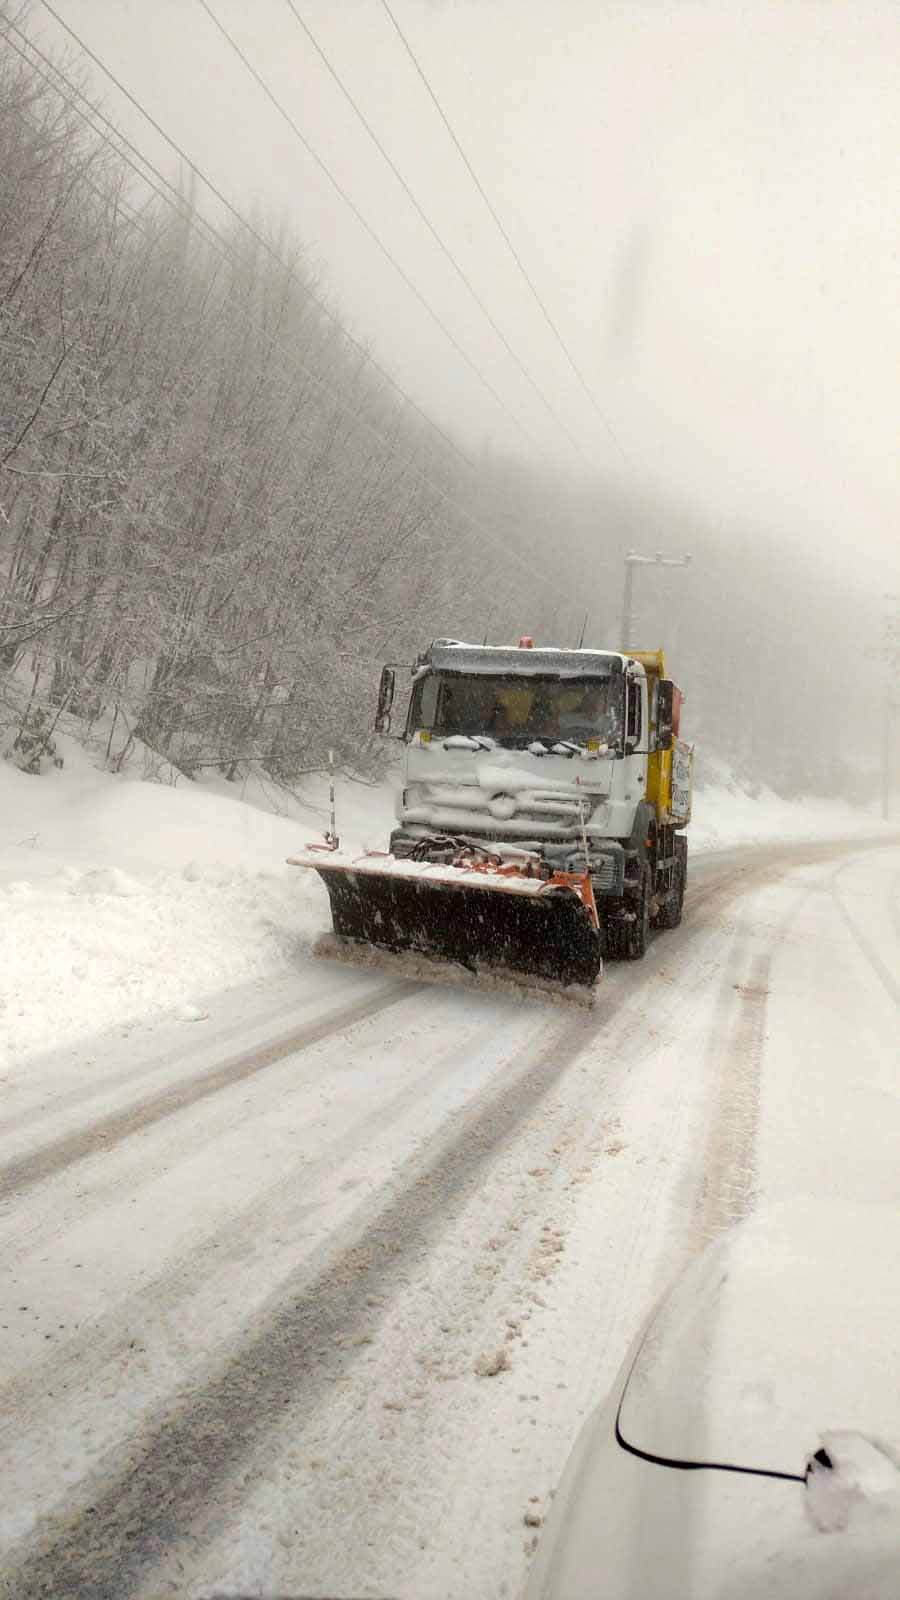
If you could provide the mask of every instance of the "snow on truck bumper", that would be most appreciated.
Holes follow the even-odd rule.
[[[521,850],[532,850],[542,855],[558,870],[582,873],[585,869],[584,851],[580,843],[553,838],[513,835],[508,823],[502,830],[489,830],[479,826],[464,829],[465,837],[490,845],[511,845]],[[615,840],[596,844],[588,838],[589,868],[596,896],[621,896],[624,891],[625,871],[625,848]],[[408,823],[392,832],[390,839],[390,853],[394,858],[407,859],[425,840],[436,837],[434,827]]]
[[[315,869],[325,885],[330,899],[335,937],[346,944],[398,954],[407,953],[461,966],[477,976],[483,970],[544,982],[561,991],[576,988],[588,996],[602,973],[602,942],[590,880],[559,872],[547,878],[536,875],[530,865],[481,861],[450,863],[404,859],[375,853],[351,857],[327,849],[311,849],[289,859],[290,864]]]

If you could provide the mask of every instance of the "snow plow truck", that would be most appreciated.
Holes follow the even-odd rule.
[[[290,862],[317,870],[329,893],[334,931],[318,945],[318,954],[395,968],[407,974],[530,992],[591,1005],[606,958],[637,960],[645,953],[651,928],[672,928],[680,922],[687,874],[686,826],[691,814],[693,749],[679,737],[683,694],[666,674],[663,652],[538,648],[524,637],[516,646],[482,646],[436,639],[415,663],[404,732],[403,780],[388,852],[350,856],[339,851],[334,825],[323,846],[310,846]],[[382,671],[375,729],[389,734],[397,668]]]

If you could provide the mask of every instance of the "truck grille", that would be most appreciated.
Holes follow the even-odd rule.
[[[529,833],[549,838],[575,838],[580,830],[582,813],[587,821],[597,797],[570,795],[553,791],[527,790],[515,794],[489,793],[479,787],[419,784],[412,787],[404,796],[403,821],[450,833],[469,832],[485,836],[517,838]]]

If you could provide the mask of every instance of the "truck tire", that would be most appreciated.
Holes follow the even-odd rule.
[[[668,929],[676,927],[681,924],[686,881],[687,857],[687,840],[679,836],[673,841],[676,861],[672,876],[672,887],[660,909],[656,922],[657,926],[662,929]]]
[[[637,898],[629,904],[629,909],[634,912],[634,921],[623,924],[624,939],[621,953],[626,960],[637,960],[644,957],[649,941],[652,893],[653,889],[651,870],[648,862],[643,862],[640,868],[639,889]]]
[[[676,914],[673,926],[678,926],[682,922],[683,907],[687,881],[688,843],[686,836],[680,835],[676,837],[675,848],[679,863],[679,885]]]
[[[619,920],[616,914],[612,912],[605,915],[602,920],[603,960],[608,961],[623,959],[625,954],[625,932],[627,925]]]

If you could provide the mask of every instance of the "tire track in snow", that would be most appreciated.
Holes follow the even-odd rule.
[[[67,1112],[72,1112],[171,1067],[174,1053],[170,1042],[169,1048],[104,1075],[100,1073],[70,1089],[54,1095],[51,1101],[30,1104],[0,1120],[0,1139],[20,1133]],[[347,997],[347,982],[318,985],[314,996],[301,993],[277,1004],[262,1018],[257,1018],[249,1033],[258,1032],[261,1025],[271,1027],[282,1019],[293,1017],[300,1028],[298,1014],[307,1009],[316,1010],[316,1021],[334,1013],[327,1010],[328,1005]],[[209,1022],[202,1038],[181,1049],[177,1058],[184,1068],[197,1058],[208,1060],[218,1051],[227,1051],[233,1024],[220,1020]],[[91,1054],[108,1034],[92,1040],[78,1040],[77,1049],[86,1066],[92,1064]],[[71,1052],[58,1049],[39,1059],[42,1068],[58,1059],[64,1073],[71,1062]],[[144,1039],[155,1030],[156,1018],[146,1018],[133,1025]],[[254,980],[252,988],[257,993],[268,980]],[[198,997],[213,1006],[219,995]],[[128,1046],[123,1046],[123,1054],[131,1050],[132,1042],[130,1038]]]
[[[209,1279],[220,1278],[230,1262],[237,1265],[276,1212],[279,1232],[301,1229],[310,1208],[304,1197],[323,1171],[347,1158],[359,1143],[362,1126],[367,1135],[376,1135],[392,1126],[415,1100],[428,1092],[446,1068],[441,1065],[396,1096],[376,1113],[353,1125],[338,1141],[331,1142],[318,1160],[303,1167],[302,1173],[281,1179],[261,1193],[255,1202],[202,1239],[170,1269],[152,1278],[116,1306],[112,1316],[99,1316],[54,1349],[53,1354],[3,1386],[2,1395],[7,1424],[0,1423],[0,1437],[10,1438],[21,1425],[22,1419],[50,1394],[61,1397],[66,1391],[65,1373],[78,1367],[78,1382],[83,1386],[105,1368],[108,1372],[130,1358],[135,1328],[144,1325],[148,1315],[158,1318],[161,1311],[175,1317],[179,1302],[196,1294]],[[599,1030],[623,1007],[638,1007],[623,1038],[646,1026],[643,1015],[644,983],[637,992],[628,981],[633,968],[624,962],[612,969],[594,1015]],[[40,1217],[14,1234],[18,1253],[34,1234],[40,1235],[42,1223]],[[668,941],[653,939],[647,964],[665,957]],[[91,1201],[88,1210],[108,1201],[111,1195],[92,1189],[78,1201]],[[733,873],[724,885],[718,882],[714,887],[719,896],[733,887]],[[128,1171],[115,1179],[115,1189],[133,1180]],[[679,937],[690,938],[687,928]]]
[[[107,1151],[135,1134],[261,1072],[290,1055],[298,1053],[384,1011],[416,992],[416,986],[398,982],[328,1017],[296,1029],[262,1047],[252,1049],[190,1079],[180,1081],[130,1108],[104,1116],[84,1129],[61,1137],[37,1151],[0,1166],[0,1200],[16,1197],[77,1162],[101,1151]]]
[[[868,936],[860,929],[848,910],[836,882],[845,867],[841,867],[833,876],[830,885],[833,902],[841,918],[858,948],[865,958],[895,1006],[900,1006],[900,986]]]
[[[837,856],[896,848],[900,842],[899,836],[850,838],[827,841],[796,842],[776,844],[764,843],[728,849],[698,852],[689,857],[689,877],[684,909],[684,924],[690,926],[696,911],[723,898],[730,900],[735,898],[734,891],[743,882],[749,891],[785,874],[797,867],[815,865],[833,860]],[[705,882],[706,876],[713,876],[710,885]]]
[[[754,1158],[759,1112],[760,1079],[773,959],[807,898],[823,886],[821,882],[801,889],[796,903],[780,922],[768,949],[754,957],[746,970],[746,937],[741,938],[722,981],[712,1055],[719,1081],[716,1108],[708,1136],[700,1191],[696,1200],[690,1248],[693,1253],[750,1212],[754,1199]],[[800,866],[826,865],[837,855],[896,846],[895,840],[814,842],[806,846],[781,845],[765,850],[763,861],[738,865],[694,898],[694,909],[713,909],[731,897],[741,880],[749,890],[759,888]],[[837,896],[835,881],[848,862],[829,875],[828,887],[850,930],[884,982],[886,977],[895,995],[900,994],[876,952],[863,940]],[[739,996],[739,1008],[735,1014],[735,995]]]
[[[424,1073],[347,1125],[339,1136],[322,1145],[316,1158],[266,1186],[249,1205],[203,1236],[174,1265],[149,1280],[107,1314],[93,1320],[46,1358],[0,1387],[0,1441],[9,1442],[49,1394],[60,1397],[65,1392],[67,1371],[82,1388],[93,1377],[122,1371],[134,1341],[134,1329],[145,1326],[149,1318],[173,1317],[181,1300],[196,1297],[209,1281],[221,1278],[225,1288],[228,1271],[244,1264],[255,1242],[266,1235],[276,1217],[276,1241],[302,1239],[305,1219],[327,1201],[309,1199],[322,1179],[334,1173],[373,1138],[393,1128],[420,1101],[440,1085],[452,1067],[447,1051]],[[322,1266],[320,1251],[305,1265],[310,1280]],[[498,1051],[498,1072],[505,1070],[502,1051]]]
[[[889,896],[889,908],[895,936],[900,942],[900,870],[894,875]]]
[[[676,1191],[672,1163],[681,1159],[695,1115],[699,1074],[661,1068],[654,1058],[678,1024],[706,1010],[711,971],[720,975],[722,959],[689,961],[680,980],[668,953],[677,947],[667,938],[655,942],[638,974],[628,962],[611,967],[608,994],[625,986],[628,1003],[619,1011],[606,1048],[603,1031],[569,1074],[564,1094],[553,1093],[491,1169],[479,1192],[480,1213],[466,1212],[441,1239],[440,1271],[430,1280],[425,1319],[412,1282],[392,1310],[393,1333],[380,1339],[373,1369],[352,1378],[303,1431],[301,1454],[320,1459],[321,1471],[287,1468],[278,1497],[295,1496],[307,1537],[292,1566],[276,1560],[269,1586],[286,1592],[308,1573],[311,1592],[359,1589],[367,1576],[377,1593],[397,1587],[398,1569],[408,1594],[497,1593],[498,1573],[516,1593],[523,1562],[521,1508],[536,1491],[552,1495],[582,1413],[610,1381],[637,1325],[672,1272],[671,1251],[659,1241],[669,1229]],[[565,1350],[568,1397],[558,1405],[519,1376],[507,1380],[512,1394],[481,1399],[473,1392],[472,1365],[477,1353],[509,1348],[517,1374],[533,1360],[527,1345]],[[234,1531],[202,1554],[198,1571],[227,1575],[240,1589],[242,1541],[251,1533],[259,1506],[253,1492],[230,1519]],[[339,1508],[351,1485],[380,1547],[379,1530],[389,1523],[409,1547],[400,1566],[386,1554],[366,1556],[365,1540],[342,1535]],[[443,1523],[467,1530],[466,1545],[495,1544],[499,1521],[508,1546],[490,1581],[468,1550],[448,1553],[439,1535],[421,1558],[418,1534]],[[485,1404],[509,1447],[500,1491],[477,1449]],[[593,1288],[560,1311],[553,1284],[566,1261],[593,1280]],[[377,1454],[346,1448],[356,1433],[379,1435],[379,1414],[369,1395],[391,1397],[386,1441]],[[632,1138],[629,1115],[647,1080],[658,1086],[658,1112]],[[571,1433],[548,1452],[547,1436],[558,1432],[557,1411],[571,1416]],[[527,1410],[520,1401],[540,1401],[540,1435],[529,1434]],[[606,1189],[611,1160],[632,1164],[623,1200],[620,1171]],[[734,936],[708,916],[717,950]],[[700,932],[682,929],[676,945],[687,953]],[[178,1573],[174,1563],[152,1574],[157,1583]],[[439,1393],[444,1381],[457,1384],[453,1403]],[[293,1427],[284,1425],[281,1434],[299,1445]],[[392,1363],[392,1343],[405,1355]],[[539,1438],[538,1459],[527,1454]]]
[[[328,1395],[348,1355],[335,1347],[335,1339],[373,1326],[372,1292],[388,1295],[416,1263],[424,1262],[445,1224],[475,1192],[482,1171],[527,1112],[537,1105],[596,1034],[596,1024],[581,1018],[547,1030],[509,1065],[510,1079],[484,1103],[454,1114],[422,1155],[409,1159],[392,1187],[395,1191],[367,1224],[357,1219],[355,1236],[344,1241],[340,1255],[311,1282],[282,1285],[283,1302],[250,1334],[221,1371],[155,1417],[147,1431],[122,1449],[114,1476],[97,1474],[89,1506],[72,1514],[46,1518],[44,1544],[9,1573],[7,1593],[18,1600],[72,1593],[84,1600],[124,1600],[146,1576],[148,1568],[190,1537],[192,1524],[208,1506],[214,1491],[262,1441],[290,1404],[308,1412]]]
[[[711,1057],[718,1080],[716,1107],[707,1139],[701,1186],[696,1200],[691,1245],[697,1251],[724,1230],[742,1220],[752,1210],[755,1197],[755,1153],[760,1107],[760,1084],[764,1051],[767,1007],[775,958],[791,927],[810,897],[825,888],[834,894],[834,882],[846,863],[823,879],[799,883],[795,902],[776,924],[766,949],[752,956],[747,966],[749,936],[741,936],[720,987]],[[813,864],[826,861],[836,853],[833,846],[828,852],[813,848]],[[804,853],[797,865],[808,865]]]
[[[773,954],[771,950],[755,955],[746,969],[744,951],[741,947],[726,973],[719,1003],[719,1013],[734,1009],[735,993],[739,996],[737,1013],[715,1055],[719,1060],[718,1102],[707,1141],[701,1188],[693,1228],[693,1247],[698,1250],[723,1230],[741,1220],[752,1208],[755,1178],[754,1157],[759,1110],[759,1085]],[[741,981],[734,976],[742,971],[745,975]]]
[[[689,1256],[690,1211],[699,1184],[704,1132],[718,1085],[715,1060],[702,1072],[653,1073],[662,1113],[650,1139],[641,1140],[639,1160],[644,1174],[637,1203],[633,1198],[625,1227],[615,1226],[616,1251],[603,1263],[602,1314],[587,1310],[592,1332],[578,1366],[564,1372],[569,1388],[586,1397],[581,1409],[589,1408],[608,1385],[618,1365],[617,1349],[625,1350],[639,1322],[673,1274],[675,1262]],[[392,1413],[392,1429],[405,1429],[409,1449],[385,1447],[384,1471],[407,1514],[407,1522],[428,1530],[437,1519],[455,1522],[476,1548],[483,1533],[490,1544],[495,1542],[498,1517],[506,1531],[508,1547],[502,1564],[492,1571],[489,1583],[476,1558],[467,1566],[468,1551],[448,1552],[439,1539],[420,1564],[415,1537],[402,1567],[409,1593],[445,1594],[495,1592],[499,1573],[517,1593],[521,1560],[521,1508],[536,1490],[551,1496],[566,1457],[564,1451],[554,1470],[546,1471],[546,1424],[541,1427],[541,1465],[523,1474],[515,1447],[502,1474],[514,1487],[502,1494],[477,1477],[478,1463],[464,1444],[467,1426],[476,1440],[478,1424],[471,1416],[472,1397],[462,1393],[451,1413],[437,1405],[437,1416],[428,1424],[422,1418],[421,1372],[408,1373],[402,1422]],[[723,963],[688,959],[682,977],[674,975],[696,938],[700,918],[721,945],[742,937],[741,958],[730,975],[722,1008],[726,1027],[735,1008],[734,982],[747,977],[749,940],[732,918],[717,915],[725,898],[719,870],[715,885],[706,884],[702,908],[689,926],[652,943],[641,972],[640,986],[630,984],[631,1022],[663,1040],[670,1031],[665,1000],[678,989],[682,1003],[693,992],[700,1000],[721,977]],[[508,1276],[489,1278],[483,1292],[467,1293],[461,1268],[447,1285],[441,1282],[439,1306],[452,1306],[452,1323],[475,1321],[479,1329],[467,1360],[457,1349],[448,1372],[444,1370],[443,1317],[435,1315],[436,1326],[415,1361],[442,1378],[463,1378],[471,1369],[471,1354],[510,1340],[509,1327],[527,1329],[535,1345],[535,1330],[544,1322],[538,1337],[550,1344],[559,1340],[559,1329],[551,1324],[556,1311],[541,1311],[533,1323],[528,1289],[510,1294]],[[302,1495],[307,1527],[334,1519],[340,1500],[343,1472],[353,1471],[353,1488],[367,1506],[367,1524],[378,1530],[390,1514],[389,1505],[380,1503],[377,1470],[333,1452],[354,1426],[358,1416],[352,1390],[335,1403],[305,1448],[322,1459],[322,1473],[300,1474],[281,1492]],[[591,1073],[601,1088],[599,1107],[584,1107],[582,1122],[570,1103],[566,1121],[555,1124],[545,1137],[570,1168],[579,1168],[595,1135],[597,1109],[610,1099],[621,1115],[629,1077],[640,1080],[653,1065],[649,1051],[629,1052],[623,1076]],[[362,1574],[370,1572],[377,1589],[390,1586],[396,1570],[389,1561],[374,1569],[366,1565],[364,1548],[344,1563],[338,1521],[330,1544],[324,1532],[308,1537],[296,1568],[275,1564],[285,1590],[290,1587],[289,1577],[308,1569],[326,1585],[345,1572],[347,1586],[359,1585]],[[564,1196],[556,1187],[520,1211],[513,1202],[511,1216],[504,1188],[493,1174],[491,1186],[499,1191],[495,1237],[487,1241],[486,1252],[504,1248],[503,1260],[527,1250],[527,1231],[542,1217],[558,1222],[557,1207],[565,1211]],[[223,1554],[223,1541],[215,1546],[215,1570],[239,1575],[241,1530],[252,1530],[256,1499],[251,1497]],[[404,1476],[407,1457],[424,1448],[429,1477],[436,1462],[440,1488],[438,1496],[419,1490],[411,1475]],[[519,1429],[515,1406],[507,1406],[503,1436],[528,1449],[527,1430]],[[384,1360],[375,1375],[376,1391],[396,1395],[401,1389]],[[797,863],[783,854],[765,870],[764,879],[776,883]],[[672,1181],[671,1159],[683,1160],[687,1153],[692,1173],[681,1180],[683,1201]],[[607,970],[616,983],[637,976],[629,964],[616,964]],[[469,1274],[473,1287],[484,1269],[485,1249],[471,1261]],[[697,1139],[689,1141],[700,1101],[706,1106]],[[729,871],[730,901],[745,892],[734,884],[738,875]],[[496,1291],[496,1312],[492,1330],[485,1315]],[[559,1239],[572,1231],[579,1238],[577,1220],[570,1217]],[[619,1055],[626,1040],[620,1026],[613,1037]],[[503,1243],[509,1227],[514,1228],[512,1252]],[[703,1063],[705,1041],[698,1040],[696,1063]],[[620,1131],[629,1148],[627,1117]],[[322,1486],[327,1461],[330,1466],[330,1482]],[[514,1387],[531,1387],[527,1381],[509,1380]],[[598,1218],[606,1213],[602,1190]],[[540,1164],[552,1170],[553,1156]],[[691,1056],[682,1052],[683,1065],[688,1066]],[[678,1013],[682,1025],[690,1011]],[[666,1233],[669,1241],[661,1248],[660,1239]],[[643,1003],[644,1017],[634,1014]],[[577,1433],[577,1414],[571,1437]]]
[[[605,1264],[597,1276],[598,1238],[622,1212],[619,1164],[630,1162],[629,1108],[644,1076],[653,1071],[654,1042],[647,1015],[661,1035],[676,1004],[676,988],[666,971],[653,975],[654,1010],[647,1011],[645,982],[618,1013],[609,1049],[601,1032],[572,1067],[564,1090],[551,1093],[492,1165],[472,1205],[445,1230],[423,1294],[421,1274],[393,1299],[389,1333],[376,1340],[373,1365],[352,1378],[303,1431],[303,1456],[322,1459],[321,1470],[291,1478],[308,1538],[292,1569],[280,1567],[268,1586],[285,1594],[308,1578],[310,1593],[356,1591],[368,1579],[374,1592],[435,1595],[497,1593],[497,1582],[460,1550],[447,1563],[440,1536],[427,1552],[416,1533],[451,1524],[465,1530],[468,1549],[495,1540],[498,1527],[509,1529],[509,1549],[501,1570],[512,1594],[522,1562],[521,1508],[540,1487],[553,1493],[568,1446],[547,1473],[544,1438],[536,1460],[528,1413],[538,1409],[540,1429],[557,1432],[559,1411],[571,1409],[573,1395],[594,1393],[597,1376],[630,1320],[636,1298],[643,1307],[649,1264],[645,1248],[663,1213],[669,1157],[681,1136],[689,1078],[671,1074],[661,1083],[665,1114],[654,1116],[652,1139],[640,1139],[625,1227],[612,1226],[616,1246],[598,1245]],[[367,1561],[362,1539],[342,1538],[339,1506],[350,1485],[373,1532],[389,1524],[410,1547],[400,1566],[381,1552]],[[558,1274],[567,1264],[595,1279],[594,1288],[582,1298],[576,1321],[590,1325],[583,1359],[573,1363],[571,1340],[581,1349],[580,1336],[556,1307]],[[572,1393],[556,1407],[553,1392],[537,1395],[522,1372],[545,1343],[565,1348],[570,1367],[558,1373]],[[201,1557],[209,1572],[228,1573],[238,1590],[240,1530],[253,1528],[256,1503],[252,1495],[236,1516],[227,1558],[217,1543]],[[473,1380],[476,1359],[508,1349],[514,1374],[499,1381],[507,1393]],[[390,1396],[386,1435],[377,1451],[347,1447],[356,1434],[380,1436],[378,1403]],[[483,1435],[485,1408],[490,1410],[499,1453],[485,1474]],[[175,1572],[169,1567],[152,1575],[157,1582]],[[582,1227],[589,1214],[591,1239]]]
[[[8,1592],[17,1598],[73,1592],[98,1600],[126,1595],[176,1542],[191,1537],[191,1525],[208,1505],[216,1488],[254,1448],[290,1403],[308,1409],[326,1396],[348,1356],[334,1351],[333,1336],[374,1320],[366,1295],[374,1283],[383,1293],[429,1253],[445,1222],[471,1195],[487,1163],[620,1006],[640,992],[632,983],[610,986],[593,1018],[542,1030],[552,1041],[534,1060],[535,1044],[518,1055],[525,1060],[523,1074],[515,1078],[516,1060],[507,1066],[513,1080],[491,1099],[449,1119],[449,1126],[431,1141],[430,1159],[414,1158],[399,1175],[385,1206],[314,1282],[289,1303],[276,1309],[215,1377],[168,1409],[160,1408],[148,1433],[109,1459],[118,1476],[103,1471],[94,1479],[94,1505],[48,1522],[44,1547],[23,1560]],[[702,896],[705,917],[733,897],[745,872],[731,870]],[[664,941],[673,954],[692,941],[692,927]],[[775,862],[766,861],[753,871],[762,878],[783,876]],[[781,852],[785,872],[798,863],[797,856]]]
[[[98,1600],[128,1595],[176,1543],[196,1541],[192,1529],[217,1490],[291,1405],[309,1413],[356,1357],[334,1346],[338,1333],[348,1340],[362,1327],[368,1333],[379,1320],[370,1303],[373,1291],[386,1300],[418,1261],[426,1261],[440,1235],[477,1190],[482,1172],[580,1054],[622,1009],[637,1007],[631,1030],[643,1025],[643,988],[630,964],[617,964],[615,981],[601,991],[595,1011],[567,1023],[551,1022],[506,1065],[507,1083],[454,1115],[422,1152],[404,1164],[380,1213],[371,1223],[371,1203],[317,1253],[320,1275],[309,1281],[310,1261],[293,1292],[289,1281],[281,1286],[284,1302],[245,1341],[224,1370],[167,1409],[165,1401],[143,1437],[112,1452],[95,1480],[95,1497],[90,1511],[47,1520],[57,1531],[16,1573],[15,1599],[67,1590]],[[729,901],[744,873],[729,871],[693,928],[685,927],[649,952],[659,960],[674,945],[688,946],[701,934],[718,901]],[[632,1260],[645,1231],[643,1211],[627,1252]],[[680,1098],[665,1131],[670,1134],[683,1110]],[[91,1486],[81,1483],[78,1498]]]

